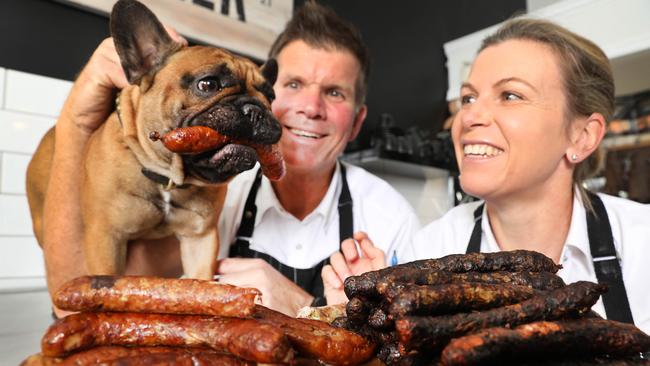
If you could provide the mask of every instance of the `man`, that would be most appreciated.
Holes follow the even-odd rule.
[[[294,16],[272,47],[270,56],[277,59],[279,68],[278,79],[274,88],[277,97],[271,108],[283,127],[281,147],[287,167],[286,176],[280,181],[272,183],[264,177],[258,177],[256,168],[237,177],[231,182],[220,222],[221,257],[232,256],[220,261],[217,274],[220,282],[260,288],[264,305],[291,315],[303,306],[324,304],[325,291],[320,271],[329,257],[340,249],[341,241],[351,237],[354,231],[364,230],[373,238],[378,247],[362,245],[359,252],[352,240],[345,241],[341,254],[332,256],[350,272],[337,274],[342,277],[385,264],[384,252],[401,256],[419,224],[413,210],[400,195],[385,182],[359,168],[336,163],[347,143],[357,136],[368,111],[364,103],[368,72],[368,53],[357,30],[330,10],[313,2],[308,2]],[[72,277],[84,274],[81,246],[83,228],[79,211],[78,178],[75,174],[80,152],[90,135],[108,113],[113,90],[127,85],[111,42],[104,41],[83,70],[67,100],[57,125],[57,136],[53,173],[46,200],[45,255],[50,290]],[[130,243],[126,273],[180,276],[179,252],[174,239],[154,243],[140,242]],[[337,302],[344,300],[340,285],[328,283],[328,301]],[[356,233],[359,241],[366,234]],[[331,274],[331,266],[322,272]]]

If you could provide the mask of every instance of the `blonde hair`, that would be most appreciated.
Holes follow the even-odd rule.
[[[505,23],[493,34],[484,39],[480,48],[479,52],[488,47],[510,40],[529,40],[545,44],[555,51],[559,58],[566,100],[566,115],[567,121],[577,116],[588,116],[594,113],[600,113],[606,121],[610,120],[615,108],[615,87],[610,63],[606,55],[595,43],[556,24],[545,20],[520,18],[510,20]],[[591,209],[583,182],[597,173],[603,165],[604,154],[599,147],[595,152],[575,167],[573,174],[573,184],[578,187],[581,199],[587,207]]]

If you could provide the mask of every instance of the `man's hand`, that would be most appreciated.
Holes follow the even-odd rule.
[[[78,77],[65,104],[62,114],[84,133],[91,134],[104,122],[112,110],[115,90],[125,88],[128,83],[119,58],[112,38],[107,38],[101,42]],[[166,27],[167,31],[174,40],[186,45],[187,41],[177,34],[174,29]]]
[[[323,267],[322,271],[325,293],[328,305],[343,303],[349,301],[343,290],[343,283],[347,277],[364,273],[369,271],[376,270],[386,267],[385,253],[374,245],[365,232],[355,232],[352,239],[347,239],[341,243],[341,252],[334,253],[330,258],[330,264]],[[359,244],[360,253],[357,249],[355,242]]]
[[[262,305],[293,317],[297,315],[298,310],[311,304],[313,297],[272,267],[262,259],[238,258],[227,258],[219,261],[217,272],[219,276],[219,282],[233,285],[241,287],[251,287],[259,289],[262,294]]]

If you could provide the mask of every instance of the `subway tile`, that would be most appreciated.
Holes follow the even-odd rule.
[[[40,277],[45,275],[45,271],[42,250],[34,237],[6,237],[0,236],[0,273],[0,278]]]
[[[0,223],[0,237],[5,236],[32,236],[33,234],[31,218],[28,206],[26,195],[14,195],[0,194]]]
[[[44,117],[21,113],[5,111],[0,110],[0,129],[3,131],[0,135],[0,151],[33,154],[39,142],[44,134],[55,124],[56,120],[51,117]]]
[[[64,80],[8,69],[6,70],[5,91],[5,104],[4,109],[54,117],[58,116],[64,101],[72,86],[72,82]]]
[[[0,109],[4,108],[4,97],[5,81],[6,69],[4,68],[0,68]]]
[[[0,166],[1,171],[0,176],[0,193],[4,193],[25,194],[25,183],[26,169],[32,156],[25,154],[6,153],[1,153]]]

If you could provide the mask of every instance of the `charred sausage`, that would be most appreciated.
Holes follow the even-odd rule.
[[[498,364],[497,360],[503,361],[505,356],[516,359],[523,358],[545,356],[567,358],[586,355],[595,356],[603,355],[620,356],[632,355],[650,349],[650,337],[631,324],[626,324],[604,319],[581,319],[574,320],[550,322],[544,321],[522,325],[514,329],[502,328],[491,328],[469,335],[452,340],[442,352],[441,359],[444,365],[459,365]]]
[[[535,296],[520,303],[478,312],[432,317],[422,317],[409,316],[396,320],[395,325],[400,342],[407,350],[418,349],[425,345],[433,350],[438,349],[448,343],[450,339],[485,328],[506,325],[514,326],[540,320],[554,320],[569,316],[575,316],[586,313],[606,290],[607,286],[584,281],[580,281],[548,293]]]

